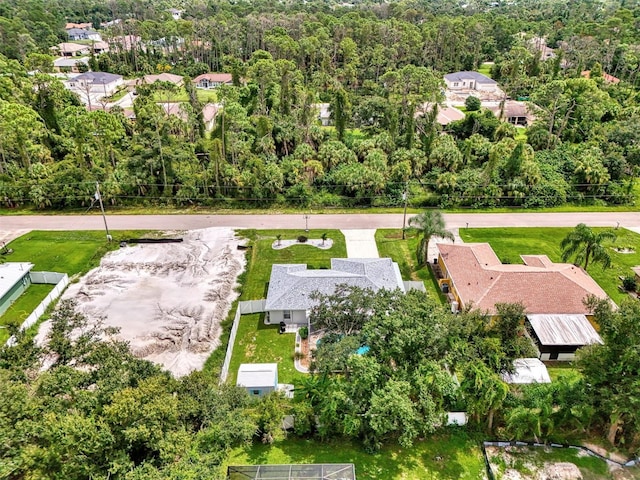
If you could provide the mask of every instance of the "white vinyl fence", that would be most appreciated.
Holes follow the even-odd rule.
[[[264,312],[264,308],[266,300],[262,300],[244,301],[238,302],[238,304],[234,318],[233,324],[231,330],[225,357],[220,376],[220,384],[226,382],[229,372],[229,368],[240,319],[242,314],[260,313]]]
[[[69,279],[67,274],[52,272],[30,272],[30,277],[33,284],[55,284],[53,289],[25,320],[20,327],[20,331],[25,330],[36,324],[38,320],[44,313],[49,305],[59,297],[69,283]],[[16,341],[14,335],[7,340],[6,345],[11,346],[15,345]]]

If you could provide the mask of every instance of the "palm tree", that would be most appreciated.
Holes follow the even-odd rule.
[[[562,241],[560,245],[562,249],[562,260],[566,262],[571,258],[575,256],[575,260],[578,265],[583,264],[585,271],[591,261],[602,264],[603,269],[608,268],[611,263],[611,258],[607,250],[602,244],[606,240],[614,241],[617,237],[613,230],[604,230],[598,233],[594,232],[591,228],[582,223],[576,226]]]
[[[419,234],[422,236],[418,244],[416,252],[418,261],[421,265],[428,263],[428,245],[431,237],[439,237],[449,239],[454,242],[454,236],[450,231],[446,230],[444,219],[441,212],[436,210],[428,210],[409,219],[409,225],[419,231]]]

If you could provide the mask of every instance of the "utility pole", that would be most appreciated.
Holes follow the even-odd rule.
[[[405,188],[402,197],[404,201],[404,211],[403,218],[402,235],[402,239],[405,240],[406,234],[406,217],[407,213],[408,195],[408,186],[406,181],[405,184]]]
[[[99,201],[99,203],[104,223],[106,232],[107,241],[112,241],[112,237],[110,234],[108,227],[107,222],[100,191],[99,182],[96,182],[96,186],[95,199]]]

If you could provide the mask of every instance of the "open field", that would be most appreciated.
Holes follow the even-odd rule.
[[[0,316],[0,345],[4,343],[10,337],[8,329],[1,327],[10,325],[17,326],[21,325],[24,321],[49,293],[53,289],[54,285],[46,284],[31,284],[26,291]]]
[[[479,443],[461,433],[436,435],[407,449],[397,446],[385,446],[378,452],[373,454],[365,453],[357,443],[347,440],[337,440],[325,443],[310,439],[291,439],[271,445],[254,444],[250,447],[234,449],[229,457],[227,465],[302,463],[355,463],[357,480],[391,480],[395,479],[410,480],[482,479],[487,477]]]
[[[252,247],[247,254],[247,271],[240,299],[245,300],[265,299],[272,265],[278,263],[306,263],[309,269],[326,268],[330,267],[330,258],[346,257],[346,248],[344,238],[339,230],[311,230],[307,232],[300,230],[250,230],[240,232],[251,240]],[[262,314],[251,314],[241,318],[230,367],[229,382],[234,383],[237,371],[241,363],[279,363],[279,382],[284,383],[293,383],[303,375],[295,370],[293,357],[295,346],[295,335],[291,333],[285,334],[278,334],[279,327],[275,325],[264,325]],[[333,246],[325,251],[309,245],[294,245],[283,249],[275,250],[271,247],[278,234],[282,235],[282,240],[294,239],[303,234],[311,239],[320,238],[323,233],[327,233],[328,237],[333,240]]]
[[[489,242],[503,263],[521,263],[520,254],[545,254],[554,262],[561,261],[560,241],[573,229],[567,228],[461,228],[459,234],[465,242]],[[631,267],[640,265],[640,235],[625,229],[621,228],[615,230],[618,237],[614,246],[633,249],[634,253],[619,253],[610,248],[609,252],[612,259],[612,267],[605,270],[598,264],[589,264],[588,272],[610,297],[617,303],[629,298],[628,294],[621,292],[618,287],[622,284],[618,277],[632,275]]]
[[[428,266],[418,266],[415,253],[418,242],[418,238],[415,232],[407,231],[406,240],[402,240],[402,229],[377,229],[375,236],[380,257],[390,257],[399,265],[403,280],[422,280],[429,295],[438,299],[442,304],[446,303],[446,298],[441,292],[437,284],[437,280]]]

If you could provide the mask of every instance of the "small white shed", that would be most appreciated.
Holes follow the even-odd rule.
[[[250,396],[255,397],[261,397],[278,389],[278,371],[276,363],[263,363],[261,364],[241,364],[238,372],[236,385],[247,390]]]

